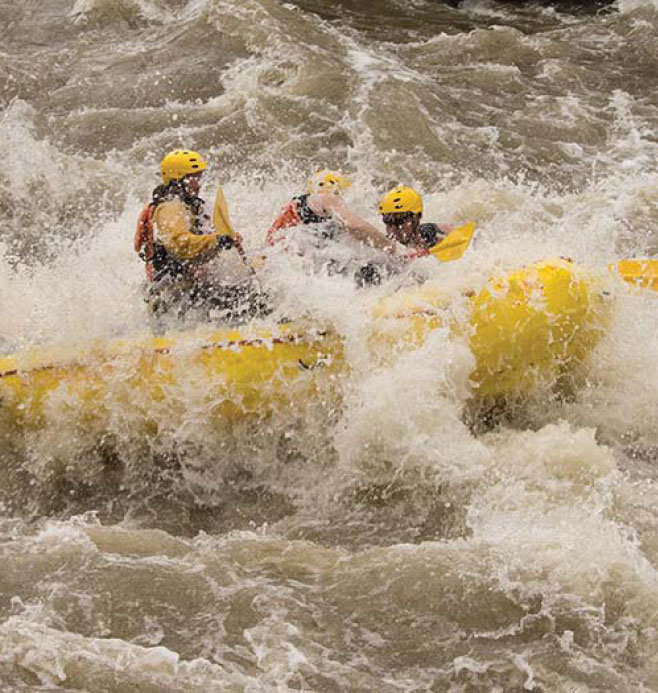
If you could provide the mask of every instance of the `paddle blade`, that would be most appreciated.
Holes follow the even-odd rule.
[[[658,260],[654,259],[624,259],[615,264],[609,265],[610,269],[617,269],[622,278],[628,283],[640,288],[648,288],[658,291]]]
[[[240,234],[236,233],[231,224],[228,213],[228,206],[222,188],[219,187],[216,194],[213,215],[213,224],[216,231],[223,235],[231,237],[235,243],[235,247],[243,262],[252,274],[256,274],[254,268],[250,263],[245,252]]]
[[[213,215],[213,224],[216,231],[220,232],[220,234],[234,237],[235,233],[229,219],[228,206],[221,186],[217,191],[215,199]]]
[[[451,232],[440,242],[430,250],[430,254],[442,262],[447,262],[460,259],[469,247],[475,232],[475,222],[471,222],[456,228]]]

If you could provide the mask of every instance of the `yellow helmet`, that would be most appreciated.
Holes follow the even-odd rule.
[[[344,176],[338,172],[325,169],[317,172],[310,178],[308,189],[311,194],[315,193],[332,192],[338,193],[342,190],[351,186],[351,182],[348,177]]]
[[[381,199],[379,205],[379,214],[388,214],[409,212],[416,213],[422,213],[423,209],[422,197],[412,188],[404,186],[399,186],[386,193]]]
[[[201,172],[207,168],[207,163],[199,153],[191,150],[176,150],[167,154],[161,161],[161,171],[163,183],[167,185],[173,180],[181,180],[184,176]]]

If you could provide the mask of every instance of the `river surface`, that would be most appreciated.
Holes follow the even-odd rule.
[[[658,301],[609,281],[616,308],[605,336],[589,359],[586,379],[570,397],[545,396],[518,405],[495,425],[476,420],[468,379],[474,360],[466,345],[439,330],[422,349],[375,369],[365,356],[363,328],[368,310],[387,287],[360,290],[345,276],[310,275],[290,259],[269,272],[280,315],[304,314],[339,325],[354,367],[340,408],[305,406],[265,421],[214,425],[202,387],[148,413],[157,426],[150,438],[137,436],[131,405],[99,402],[108,411],[102,429],[91,427],[55,396],[40,427],[21,432],[0,416],[0,689],[7,691],[306,691],[595,692],[658,691]],[[375,224],[377,196],[400,181],[423,192],[426,221],[477,222],[478,241],[467,259],[442,268],[447,291],[481,286],[490,275],[547,257],[566,256],[599,272],[616,259],[658,253],[658,6],[654,0],[622,0],[601,10],[582,2],[557,10],[533,4],[467,0],[458,8],[427,0],[28,0],[0,3],[0,345],[4,354],[47,343],[74,345],[146,331],[142,265],[131,248],[136,217],[158,182],[159,159],[179,145],[203,151],[210,163],[204,189],[224,188],[235,225],[255,254],[277,209],[320,167],[339,168],[353,176],[348,204]]]

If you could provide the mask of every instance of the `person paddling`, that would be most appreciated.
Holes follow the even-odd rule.
[[[423,200],[417,191],[410,187],[404,186],[397,186],[385,194],[381,199],[379,205],[379,211],[386,229],[386,235],[411,250],[406,257],[409,259],[430,254],[435,247],[454,230],[453,226],[447,224],[421,223],[423,208]]]
[[[282,209],[268,230],[266,238],[268,245],[274,245],[284,240],[288,229],[299,226],[308,226],[309,232],[323,239],[333,239],[340,228],[353,238],[370,247],[390,252],[394,251],[395,243],[379,231],[372,225],[349,210],[341,196],[342,192],[352,184],[347,177],[336,171],[324,170],[313,175],[309,182],[308,193],[293,197]]]
[[[207,167],[207,161],[196,151],[180,149],[168,153],[161,161],[162,184],[153,190],[152,199],[140,215],[134,240],[134,247],[146,264],[146,273],[149,286],[147,300],[154,314],[160,316],[169,312],[180,318],[192,308],[216,308],[224,310],[238,309],[245,298],[251,300],[253,289],[251,285],[252,274],[246,269],[239,278],[216,277],[211,270],[211,264],[221,252],[236,249],[243,259],[238,264],[243,266],[244,256],[241,237],[232,227],[222,189],[218,189],[212,218],[206,211],[204,201],[199,195],[203,174]]]

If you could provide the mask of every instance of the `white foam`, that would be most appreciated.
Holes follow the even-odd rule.
[[[204,685],[207,691],[229,685],[244,685],[250,682],[248,677],[237,674],[229,674],[219,666],[202,659],[182,661],[178,654],[162,646],[147,648],[115,639],[86,638],[72,633],[67,633],[16,617],[11,617],[0,626],[3,666],[28,671],[44,686],[59,686],[64,685],[85,688],[116,686],[129,688],[145,686],[197,688]]]
[[[621,13],[629,13],[642,8],[647,8],[658,9],[658,0],[617,0],[617,5]]]

